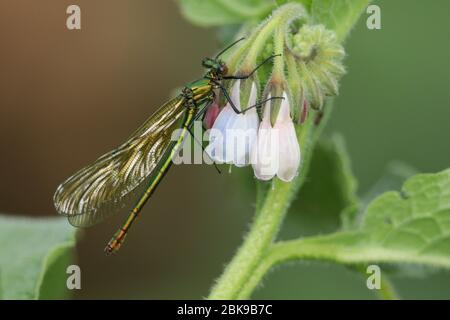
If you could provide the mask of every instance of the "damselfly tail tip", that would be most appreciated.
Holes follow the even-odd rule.
[[[104,251],[105,255],[109,256],[113,254],[114,252],[114,250],[110,245],[109,243],[104,249]]]
[[[105,247],[104,251],[107,256],[109,256],[116,253],[121,247],[125,238],[126,233],[120,233],[119,236],[114,236]]]
[[[113,245],[109,243],[108,244],[104,249],[104,252],[106,256],[110,256],[117,253],[121,246],[120,244],[118,245]]]

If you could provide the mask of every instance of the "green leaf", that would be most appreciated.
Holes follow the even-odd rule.
[[[386,169],[378,180],[363,196],[361,202],[361,210],[358,215],[353,216],[350,223],[353,228],[357,228],[359,223],[363,219],[364,210],[372,200],[384,192],[391,190],[400,189],[404,181],[409,178],[418,173],[414,168],[402,162],[394,161],[389,163]],[[423,277],[435,273],[436,269],[429,267],[417,265],[403,264],[383,264],[382,269],[391,276],[400,277]]]
[[[342,136],[335,136],[334,141],[335,148],[334,152],[337,165],[333,173],[339,183],[335,192],[341,194],[342,202],[345,206],[342,210],[341,217],[343,229],[348,227],[350,217],[356,212],[360,206],[360,202],[357,193],[358,184],[351,167],[351,162]]]
[[[324,26],[335,31],[338,37],[338,39],[343,40],[357,21],[362,12],[370,2],[370,0],[313,0],[311,7],[311,14],[314,22],[326,25]]]
[[[67,288],[66,283],[68,276],[66,272],[68,266],[72,264],[73,258],[73,254],[72,250],[74,243],[69,241],[56,246],[47,256],[44,261],[43,271],[37,285],[37,299],[43,299],[47,300],[52,299],[62,299],[70,296],[70,293]]]
[[[179,0],[182,14],[192,23],[202,26],[219,26],[224,25],[245,23],[251,20],[260,20],[269,14],[275,6],[275,2],[270,0],[248,0],[244,1],[240,0]]]
[[[400,189],[404,181],[417,173],[417,171],[404,163],[398,161],[394,161],[389,164],[380,179],[363,195],[361,201],[358,201],[355,196],[356,201],[341,213],[341,217],[343,224],[343,229],[353,229],[357,227],[362,218],[365,209],[372,200],[384,192],[391,190]]]
[[[393,161],[387,165],[387,167],[380,178],[376,182],[364,195],[362,198],[363,203],[365,208],[371,201],[382,193],[387,191],[400,189],[405,180],[409,178],[418,173],[417,170],[402,162],[397,161]]]
[[[271,259],[278,261],[293,259],[320,259],[350,264],[379,262],[396,263],[412,263],[437,267],[450,268],[450,169],[436,174],[419,174],[407,180],[402,189],[401,193],[392,191],[384,193],[370,203],[365,211],[361,225],[357,230],[307,238],[293,241],[282,242],[274,246]]]
[[[26,299],[49,298],[63,298],[67,294],[65,270],[72,259],[71,252],[74,242],[75,229],[68,224],[65,218],[22,218],[0,215],[0,291],[3,299]]]

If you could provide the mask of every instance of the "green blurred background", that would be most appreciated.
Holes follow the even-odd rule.
[[[0,1],[0,144],[2,148],[0,160],[0,211],[17,215],[55,216],[52,197],[57,185],[76,170],[118,145],[178,87],[201,75],[201,58],[214,54],[220,46],[214,30],[194,27],[183,19],[174,1],[138,0],[129,1],[109,0],[76,0],[82,11],[82,31],[70,31],[65,28],[66,8],[73,1],[49,0]],[[450,46],[448,39],[448,17],[450,2],[443,0],[430,1],[375,1],[382,9],[382,30],[366,29],[365,13],[346,43],[348,74],[344,77],[334,113],[325,133],[340,132],[345,136],[356,175],[360,182],[360,193],[364,194],[393,160],[402,160],[422,172],[435,172],[450,166],[449,130],[450,122],[450,92],[449,88]],[[239,184],[241,168],[219,176],[211,166],[176,166],[169,174],[135,226],[120,254],[105,258],[102,249],[125,216],[120,216],[85,231],[77,246],[77,261],[82,271],[82,290],[76,292],[75,298],[201,298],[208,294],[208,289],[235,251],[252,216],[253,206],[252,190],[245,184]],[[278,268],[272,271],[254,298],[345,298],[363,299],[376,297],[365,286],[365,279],[343,267],[330,264],[304,262]],[[450,298],[450,272],[436,272],[423,278],[395,277],[394,281],[402,298]],[[308,234],[318,230],[328,230],[337,220],[332,212],[313,217],[306,212],[297,212],[287,220],[289,233]]]

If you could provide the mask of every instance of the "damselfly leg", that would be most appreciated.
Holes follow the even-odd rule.
[[[236,107],[229,94],[225,87],[219,82],[214,82],[220,89],[227,101],[233,109],[235,113],[240,114],[244,113],[250,109],[254,108],[258,108],[268,101],[276,99],[283,99],[283,97],[273,97],[260,101],[257,103],[242,110],[240,110]],[[249,78],[261,67],[276,57],[281,56],[281,54],[275,54],[265,59],[259,64],[249,73],[245,75],[231,76],[224,76],[222,80],[244,80]]]

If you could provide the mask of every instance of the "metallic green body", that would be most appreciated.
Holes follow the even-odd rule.
[[[123,226],[120,228],[109,242],[105,249],[108,254],[117,251],[123,242],[128,231],[134,221],[138,216],[143,207],[152,195],[163,178],[170,168],[174,157],[183,143],[185,137],[194,121],[199,110],[200,106],[211,103],[214,98],[213,86],[208,79],[201,79],[187,85],[178,98],[177,105],[181,104],[185,109],[184,117],[181,122],[181,132],[177,140],[172,142],[168,147],[168,153],[164,158],[162,164],[157,171],[151,178],[147,188],[131,211]]]

